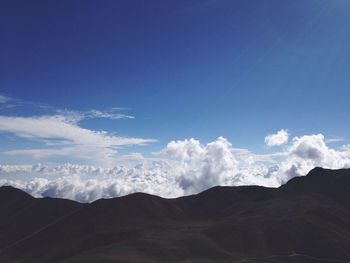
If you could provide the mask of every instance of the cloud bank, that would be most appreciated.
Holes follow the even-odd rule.
[[[10,165],[0,165],[0,185],[12,185],[22,189],[35,196],[47,196],[67,198],[84,202],[90,202],[97,199],[115,197],[141,191],[166,197],[175,197],[199,192],[215,185],[259,185],[271,187],[277,187],[294,177],[305,175],[316,166],[333,169],[344,168],[350,168],[350,146],[344,146],[338,149],[330,148],[322,134],[316,134],[295,137],[285,146],[283,151],[269,154],[256,154],[244,149],[235,148],[227,139],[220,137],[207,144],[201,144],[198,140],[190,139],[169,142],[166,147],[157,153],[155,158],[144,158],[139,154],[140,164],[133,167],[118,166],[113,168],[67,164],[54,167],[39,165],[32,166]],[[24,132],[24,136],[29,136],[30,134]]]

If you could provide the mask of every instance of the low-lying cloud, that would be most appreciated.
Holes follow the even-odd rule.
[[[235,148],[227,139],[220,137],[214,141],[207,144],[201,144],[198,140],[190,139],[169,142],[167,146],[156,154],[155,158],[140,158],[140,164],[133,167],[119,166],[112,168],[67,164],[54,167],[39,165],[32,166],[10,165],[0,165],[0,185],[12,185],[22,189],[35,196],[47,196],[67,198],[84,202],[89,202],[101,198],[108,198],[120,196],[139,191],[166,197],[175,197],[199,192],[215,185],[259,185],[271,187],[277,187],[286,182],[293,177],[305,175],[316,166],[334,169],[350,167],[350,147],[346,146],[336,149],[328,146],[322,134],[295,137],[284,147],[283,151],[267,154],[255,154],[247,150]]]

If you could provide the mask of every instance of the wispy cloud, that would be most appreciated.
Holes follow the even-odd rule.
[[[3,95],[0,94],[0,109],[6,109],[13,108],[17,106],[18,102],[10,97]]]
[[[335,143],[344,141],[344,138],[339,137],[337,138],[332,138],[326,139],[326,142],[329,143]]]
[[[119,136],[102,130],[93,130],[85,128],[81,126],[81,121],[86,119],[99,118],[105,118],[113,120],[128,119],[134,119],[134,116],[118,112],[117,108],[104,111],[99,110],[77,111],[65,109],[58,109],[41,103],[25,102],[0,95],[0,103],[5,106],[20,107],[24,105],[29,105],[40,108],[48,113],[42,115],[26,117],[20,116],[8,116],[0,115],[0,132],[9,133],[18,137],[37,142],[41,142],[43,147],[38,148],[14,149],[8,150],[2,153],[9,155],[24,155],[39,159],[43,159],[58,156],[64,156],[76,159],[81,159],[96,163],[112,164],[116,157],[116,153],[120,147],[132,145],[145,145],[157,141],[153,139],[149,139],[123,136]]]
[[[10,99],[11,98],[1,95],[0,96],[0,104],[3,104],[9,101]]]
[[[88,159],[96,161],[111,161],[116,153],[119,146],[129,145],[144,145],[156,141],[152,139],[147,139],[130,137],[126,137],[113,135],[105,131],[95,131],[80,127],[74,116],[60,115],[52,116],[26,117],[0,116],[0,132],[4,132],[11,133],[19,137],[32,140],[38,140],[44,142],[51,142],[62,146],[61,148],[29,149],[18,149],[5,152],[6,154],[17,155],[30,155],[39,158],[43,158],[56,155],[65,156],[73,156],[76,158]]]
[[[72,120],[76,122],[80,121],[84,119],[103,118],[112,120],[129,119],[135,119],[135,116],[122,112],[128,110],[127,108],[117,107],[112,107],[106,110],[92,109],[83,111],[68,109],[62,109],[49,105],[40,102],[24,101],[20,99],[13,98],[0,94],[0,108],[13,108],[30,107],[42,110],[43,115],[64,115]]]
[[[65,109],[64,110],[60,109],[56,110],[57,114],[64,115],[72,117],[77,121],[83,120],[84,119],[103,118],[112,120],[129,119],[135,119],[135,116],[123,113],[120,113],[121,109],[117,108],[111,108],[113,109],[105,110],[99,110],[93,109],[86,111],[76,111]]]
[[[44,110],[52,110],[55,108],[44,103],[39,102],[25,101],[20,99],[14,98],[0,94],[0,108],[16,108],[27,107],[31,107]]]

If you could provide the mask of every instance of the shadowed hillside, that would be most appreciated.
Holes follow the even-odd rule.
[[[315,168],[307,176],[295,178],[279,188],[267,188],[255,186],[227,187],[215,187],[199,194],[173,199],[166,199],[142,193],[137,193],[115,199],[102,199],[89,204],[83,204],[68,200],[48,198],[37,199],[13,187],[0,187],[0,262],[203,262],[350,262],[350,169],[330,170]]]

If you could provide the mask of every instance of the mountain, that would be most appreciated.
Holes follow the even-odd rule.
[[[296,262],[350,262],[350,169],[332,170],[315,168],[306,176],[291,179],[288,183],[278,188],[269,188],[254,186],[226,187],[215,187],[198,194],[174,199],[166,199],[143,193],[137,193],[113,199],[101,199],[89,204],[83,204],[68,200],[49,198],[36,199],[18,189],[6,186],[0,187],[0,262],[140,262],[144,263],[163,262],[202,262],[206,263],[217,262]]]

